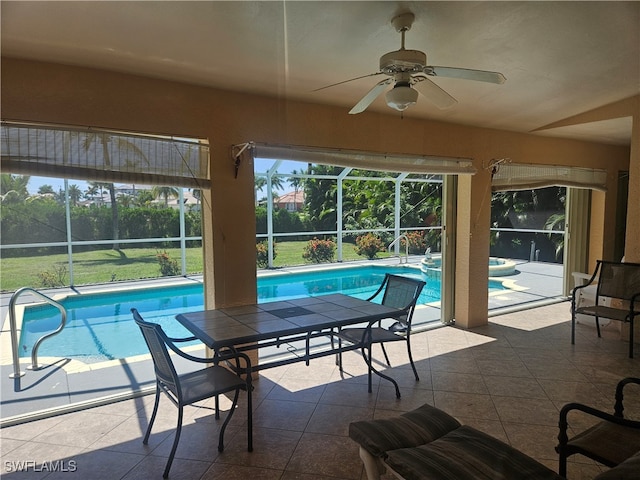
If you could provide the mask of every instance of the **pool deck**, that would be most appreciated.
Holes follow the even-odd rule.
[[[53,411],[61,413],[108,403],[135,395],[143,395],[152,392],[155,386],[152,361],[145,355],[132,359],[88,365],[65,359],[39,359],[39,364],[45,366],[38,371],[25,370],[31,360],[21,360],[21,369],[27,373],[18,379],[8,378],[12,371],[8,311],[11,294],[1,294],[0,317],[4,320],[0,341],[2,348],[0,367],[0,426],[6,426],[46,417]],[[521,308],[525,308],[566,300],[562,295],[562,265],[516,260],[516,275],[499,278],[509,283],[510,289],[491,292],[489,299],[489,317]],[[431,328],[439,326],[440,309],[433,306],[422,306],[416,309],[414,320],[416,328]],[[114,289],[114,284],[101,285],[47,290],[41,292],[52,297],[109,290]],[[144,281],[144,286],[158,286],[167,284],[201,282],[201,276],[178,279],[160,279]],[[117,288],[132,286],[140,287],[143,281],[115,284]],[[185,371],[192,366],[186,362],[176,362],[179,371]],[[398,258],[376,262],[376,264],[398,265]],[[422,256],[410,257],[409,264],[418,265]],[[273,350],[261,352],[261,357],[265,355],[278,355],[281,351]],[[30,298],[26,294],[17,304],[25,304]],[[280,269],[279,272],[296,271],[301,268]],[[203,348],[197,347],[196,354],[203,354]],[[344,266],[367,262],[350,262]],[[310,266],[300,267],[309,270]]]

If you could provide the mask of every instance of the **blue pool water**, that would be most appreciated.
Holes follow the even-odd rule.
[[[203,284],[196,283],[187,285],[130,290],[106,293],[69,296],[60,302],[67,308],[67,324],[61,333],[43,342],[39,348],[38,357],[64,357],[77,359],[87,363],[123,358],[149,353],[141,334],[130,313],[131,308],[136,307],[146,320],[161,324],[170,337],[187,337],[190,333],[174,320],[177,314],[203,309]],[[418,269],[403,267],[360,266],[338,269],[299,273],[289,273],[258,278],[258,303],[334,293],[342,293],[365,299],[372,295],[381,283],[386,273],[395,273],[421,279],[427,282],[418,303],[423,304],[440,301],[440,279],[428,278]],[[25,308],[20,344],[21,356],[29,357],[33,344],[40,336],[57,328],[60,321],[59,311],[48,305],[39,305]],[[490,282],[490,290],[502,289],[502,283]]]

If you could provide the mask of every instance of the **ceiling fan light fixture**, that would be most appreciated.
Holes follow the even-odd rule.
[[[418,99],[418,91],[407,85],[397,85],[386,94],[386,102],[389,107],[402,112],[412,105],[416,103]]]

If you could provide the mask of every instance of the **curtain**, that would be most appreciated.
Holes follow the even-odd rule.
[[[112,183],[116,182],[155,185],[167,185],[198,188],[207,183],[209,178],[209,146],[203,141],[143,135],[93,129],[72,129],[53,126],[2,122],[0,129],[0,166],[3,172],[39,176],[51,176]]]
[[[560,186],[593,189],[605,191],[607,175],[605,170],[565,166],[519,164],[507,163],[503,163],[494,165],[492,175],[492,191],[525,190],[555,186]]]
[[[436,174],[473,174],[477,172],[473,165],[471,159],[433,156],[386,154],[358,151],[343,150],[298,146],[271,145],[250,142],[232,146],[232,155],[237,167],[247,159],[252,158],[261,158],[279,160],[288,160],[355,168],[368,170]]]

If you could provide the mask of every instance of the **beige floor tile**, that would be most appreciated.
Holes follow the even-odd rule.
[[[432,374],[433,391],[466,393],[489,394],[488,390],[483,380],[482,376],[474,374],[460,373],[441,371],[434,371]]]
[[[483,378],[488,391],[491,395],[530,398],[536,398],[545,399],[549,397],[541,386],[539,381],[531,377],[517,377],[507,376],[485,375],[483,373]]]
[[[549,425],[555,427],[558,423],[558,417],[559,413],[555,404],[550,399],[532,398],[525,398],[498,396],[493,396],[492,399],[499,417],[502,422],[509,423],[516,423],[531,425]]]
[[[254,426],[265,428],[277,428],[303,432],[316,406],[314,403],[264,399],[254,412]]]
[[[372,419],[373,409],[360,407],[352,407],[344,405],[333,405],[319,404],[314,412],[304,432],[343,436],[348,437],[349,423],[353,421],[366,420]]]
[[[84,447],[92,444],[121,424],[127,419],[123,416],[95,414],[90,410],[86,410],[69,415],[66,415],[63,421],[56,424],[39,435],[35,436],[33,440],[42,443],[58,445],[66,445]]]
[[[167,462],[167,458],[152,455],[148,455],[121,479],[124,480],[147,480],[155,478],[161,479]],[[173,461],[169,476],[171,480],[187,480],[200,479],[211,465],[211,462],[192,460],[188,460],[177,458]]]
[[[282,471],[286,466],[301,438],[303,432],[279,429],[255,428],[253,432],[253,443],[254,447],[252,452],[247,451],[247,435],[244,429],[238,432],[226,445],[224,450],[216,459],[216,463]]]
[[[309,433],[305,433],[302,437],[287,466],[286,471],[310,474],[330,476],[355,480],[359,479],[362,471],[362,463],[359,458],[357,445],[347,437]]]
[[[372,389],[372,393],[368,392],[366,381],[363,383],[356,383],[345,381],[341,381],[328,384],[322,396],[319,401],[320,404],[343,405],[365,407],[372,409],[375,407],[376,397],[378,389],[378,382],[373,383]]]
[[[387,366],[379,348],[373,350],[377,368],[398,381],[402,398],[397,399],[392,383],[373,375],[372,393],[367,392],[367,367],[359,352],[347,352],[343,357],[344,372],[339,372],[333,356],[315,360],[308,366],[297,364],[261,371],[253,392],[254,428],[254,452],[247,452],[247,423],[246,396],[243,392],[225,436],[225,451],[217,452],[217,436],[222,420],[215,420],[213,398],[185,409],[184,428],[170,478],[196,480],[224,479],[337,480],[366,480],[356,443],[348,438],[348,424],[354,420],[392,417],[426,404],[436,405],[462,421],[516,447],[554,470],[557,466],[558,409],[571,400],[613,411],[615,384],[624,376],[638,375],[640,359],[628,359],[626,345],[609,332],[599,340],[593,329],[580,324],[576,345],[571,346],[567,303],[491,318],[491,324],[468,331],[457,327],[441,327],[412,335],[412,347],[421,381],[416,382],[408,361],[405,342],[397,342],[388,349],[392,367]],[[175,433],[178,410],[163,396],[148,447],[141,444],[153,407],[153,395],[148,396],[1,429],[0,434],[4,474],[11,463],[26,460],[76,462],[78,471],[90,469],[90,475],[81,478],[138,480],[161,477]],[[569,480],[590,479],[605,468],[577,454],[569,460]],[[630,386],[625,392],[625,414],[640,419],[640,387]],[[586,415],[570,415],[570,433],[575,434],[596,422]],[[223,398],[221,403],[224,417],[231,401]],[[23,478],[43,478],[45,474],[30,472]],[[60,472],[46,479],[65,479],[69,476]],[[386,473],[381,480],[395,480],[394,476]]]
[[[455,417],[467,417],[485,420],[500,420],[490,395],[486,395],[466,393],[446,392],[434,391],[434,405]]]
[[[558,457],[554,447],[557,445],[557,439],[558,429],[554,426],[517,424],[502,423],[510,443],[513,447],[538,460],[547,459],[547,460],[556,461]]]
[[[200,480],[244,480],[248,479],[257,480],[277,480],[281,479],[283,471],[256,467],[239,464],[228,464],[214,463],[205,473]]]

